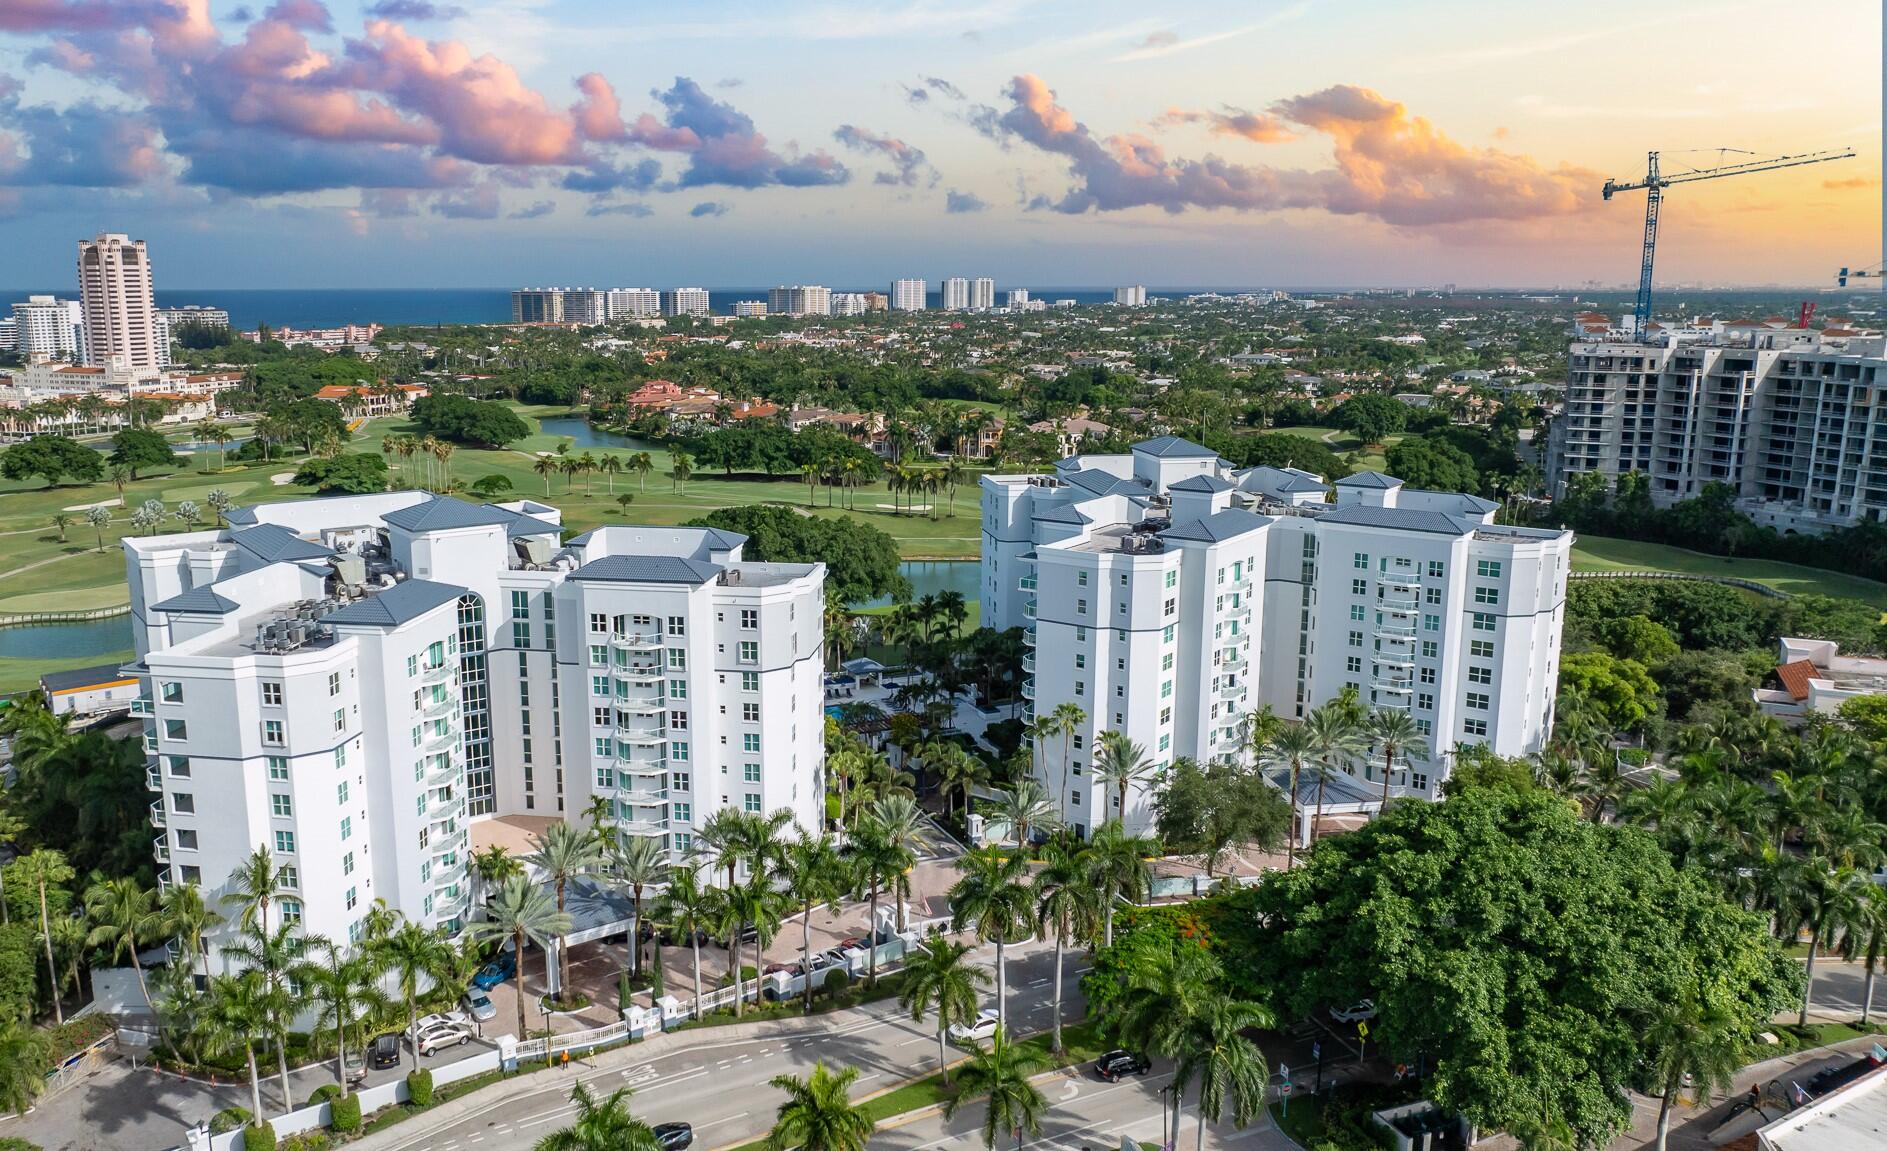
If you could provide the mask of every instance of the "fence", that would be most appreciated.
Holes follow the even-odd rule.
[[[1768,598],[1783,599],[1791,598],[1791,594],[1765,584],[1739,577],[1660,571],[1576,571],[1569,573],[1569,578],[1591,580],[1646,579],[1709,582],[1749,591]]]
[[[278,1139],[327,1127],[333,1121],[331,1104],[323,1102],[268,1118]],[[488,1050],[450,1064],[433,1068],[432,1073],[435,1088],[498,1069],[501,1061],[500,1051]],[[405,1102],[411,1097],[403,1078],[356,1091],[353,1096],[360,1100],[361,1115],[367,1116],[386,1107]],[[187,1151],[243,1151],[244,1137],[241,1129],[211,1136],[205,1127],[190,1131]]]
[[[111,618],[128,614],[131,606],[127,603],[123,605],[96,609],[60,611],[0,613],[0,627],[24,626],[48,624],[74,623]]]

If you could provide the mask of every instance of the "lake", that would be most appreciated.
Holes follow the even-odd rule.
[[[574,449],[601,448],[613,448],[640,451],[653,449],[656,445],[620,433],[593,427],[588,420],[580,417],[556,417],[539,419],[540,430],[547,435],[569,439]]]
[[[29,659],[105,656],[132,649],[132,617],[128,614],[85,622],[0,628],[0,658]]]
[[[912,585],[912,599],[920,599],[926,595],[937,595],[947,591],[959,592],[969,604],[980,601],[980,563],[973,561],[907,561],[899,565],[900,572]],[[892,602],[888,596],[860,605],[867,608],[886,606]]]

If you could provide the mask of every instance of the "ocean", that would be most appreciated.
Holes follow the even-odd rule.
[[[154,299],[161,308],[193,304],[224,308],[238,329],[254,329],[259,322],[275,327],[316,328],[345,324],[420,325],[509,322],[510,318],[510,289],[250,289],[156,290]],[[1030,287],[1031,297],[1050,300],[1072,298],[1085,305],[1112,301],[1112,289]],[[715,314],[730,314],[735,301],[767,299],[766,287],[746,289],[710,289],[710,305]],[[76,286],[0,291],[0,315],[14,302],[32,294],[50,294],[64,298],[76,298]],[[1181,295],[1210,289],[1149,289],[1150,294]],[[885,285],[861,288],[834,287],[834,291],[885,291]],[[931,291],[928,302],[933,309],[941,304],[940,291]],[[1013,285],[998,285],[999,299]]]

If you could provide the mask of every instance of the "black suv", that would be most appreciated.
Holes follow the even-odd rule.
[[[377,1036],[372,1042],[369,1051],[369,1063],[373,1069],[378,1070],[399,1067],[401,1060],[401,1038],[396,1032]]]
[[[680,1151],[691,1146],[693,1139],[692,1129],[689,1124],[681,1122],[672,1122],[654,1125],[652,1131],[662,1151]]]
[[[1128,1075],[1145,1075],[1150,1069],[1150,1063],[1145,1057],[1126,1050],[1115,1050],[1103,1054],[1096,1062],[1095,1069],[1100,1078],[1113,1083]]]

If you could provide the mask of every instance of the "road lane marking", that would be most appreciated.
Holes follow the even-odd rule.
[[[734,1121],[748,1116],[751,1112],[743,1111],[736,1114],[702,1123],[693,1124],[695,1130],[699,1131],[716,1125]]]
[[[932,1040],[928,1037],[919,1037],[919,1038],[911,1040],[896,1045],[902,1047],[920,1043],[926,1043]]]

